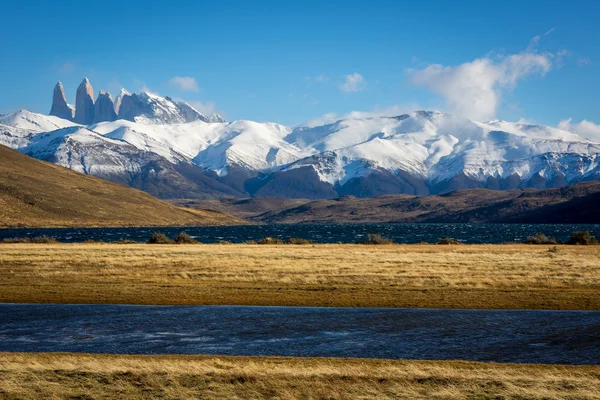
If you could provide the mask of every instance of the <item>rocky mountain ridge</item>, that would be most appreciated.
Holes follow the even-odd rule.
[[[567,131],[547,126],[498,121],[479,122],[437,111],[417,111],[402,115],[344,119],[318,126],[290,127],[275,123],[240,120],[227,123],[217,116],[207,118],[188,104],[149,93],[132,94],[123,90],[114,101],[109,93],[101,91],[94,103],[92,85],[86,78],[78,89],[80,109],[72,119],[61,83],[54,88],[52,113],[68,117],[46,116],[23,110],[0,117],[0,143],[37,157],[90,174],[142,189],[163,198],[218,198],[234,196],[249,197],[269,196],[291,198],[328,199],[341,196],[374,197],[389,194],[430,195],[472,188],[503,190],[532,188],[545,189],[600,179],[600,144]],[[94,121],[81,124],[73,120]]]
[[[103,90],[99,91],[98,96],[94,102],[94,90],[88,78],[84,78],[76,92],[76,103],[74,107],[67,104],[63,84],[59,81],[55,86],[50,114],[82,125],[90,125],[95,123],[115,121],[119,119],[135,122],[139,120],[146,122],[159,123],[184,123],[199,120],[206,122],[225,122],[217,113],[210,116],[205,116],[188,103],[182,101],[176,102],[168,97],[161,97],[145,92],[132,94],[122,89],[116,101],[115,101],[110,93]]]

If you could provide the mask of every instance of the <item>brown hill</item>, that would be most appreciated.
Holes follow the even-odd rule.
[[[275,213],[300,206],[311,201],[307,199],[292,199],[277,197],[257,197],[255,198],[229,198],[204,200],[194,199],[172,199],[167,201],[177,206],[195,209],[207,209],[219,211],[233,215],[237,217],[250,220],[259,215],[266,213]]]
[[[65,168],[31,158],[7,147],[0,145],[0,227],[106,227],[129,226],[180,226],[233,224],[243,222],[239,219],[218,211],[183,209],[157,199],[146,193],[101,179],[81,174]]]
[[[268,223],[332,223],[401,222],[414,223],[418,222],[507,223],[600,223],[600,182],[594,181],[553,189],[538,190],[532,189],[499,191],[484,189],[465,189],[442,195],[423,196],[403,195],[388,195],[372,198],[358,198],[347,196],[332,200],[323,200],[313,201],[301,200],[295,206],[291,200],[284,202],[271,198],[267,200],[259,198],[233,201],[225,199],[210,202],[202,201],[195,202],[194,207],[213,208],[254,221]],[[273,205],[271,209],[267,211],[267,205]]]

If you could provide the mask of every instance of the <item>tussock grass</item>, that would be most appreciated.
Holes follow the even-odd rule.
[[[2,243],[33,243],[40,244],[57,243],[57,240],[55,238],[46,236],[47,235],[41,235],[43,236],[33,237],[27,237],[7,238],[3,239]]]
[[[598,245],[598,240],[587,231],[582,231],[578,232],[575,232],[571,234],[569,241],[567,241],[567,244],[576,245]]]
[[[189,399],[436,399],[600,399],[600,367],[582,366],[520,365],[447,361],[389,361],[391,360],[258,357],[157,356],[138,356],[44,353],[0,353],[0,398],[29,400],[45,398],[52,399]]]
[[[174,242],[177,244],[198,244],[199,242],[184,231],[182,231],[175,237]]]
[[[367,236],[367,240],[362,242],[357,243],[359,244],[370,245],[388,245],[393,244],[393,240],[388,238],[383,237],[381,234],[368,234]]]
[[[446,238],[440,238],[437,243],[439,245],[458,245],[462,243],[457,240],[449,237],[444,237]]]
[[[175,242],[164,234],[159,232],[154,232],[149,239],[148,238],[147,244],[174,244]]]
[[[1,244],[0,249],[0,302],[112,303],[147,304],[209,304],[394,307],[581,309],[600,309],[600,246],[482,245],[443,246],[431,245],[397,245],[375,246],[349,245],[273,246],[251,244],[213,245],[79,244]]]

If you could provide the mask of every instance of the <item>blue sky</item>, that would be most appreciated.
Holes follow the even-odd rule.
[[[53,85],[60,79],[64,84],[69,102],[74,103],[75,89],[85,75],[90,78],[95,90],[105,89],[116,95],[122,86],[131,91],[147,90],[192,102],[206,112],[215,109],[229,119],[248,119],[296,125],[326,114],[344,115],[351,112],[392,113],[418,108],[445,110],[478,119],[526,120],[555,126],[570,117],[572,125],[583,120],[600,123],[600,53],[600,1],[434,1],[420,2],[386,1],[190,1],[164,2],[160,1],[38,2],[5,0],[2,4],[0,82],[0,114],[23,108],[45,113],[50,109]]]

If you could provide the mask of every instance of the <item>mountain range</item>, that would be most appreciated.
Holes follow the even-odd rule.
[[[61,82],[55,86],[50,116],[24,110],[0,116],[0,143],[36,158],[139,189],[161,198],[198,199],[271,196],[290,198],[329,199],[342,196],[371,197],[392,194],[429,195],[471,188],[502,190],[533,188],[547,189],[600,179],[600,144],[570,132],[547,126],[516,123],[499,120],[480,122],[437,111],[417,111],[401,115],[345,119],[317,126],[290,127],[275,123],[242,120],[227,122],[217,114],[206,116],[187,103],[149,93],[131,94],[123,89],[114,101],[110,93],[101,90],[94,101],[94,91],[88,79],[84,79],[77,90],[75,106],[68,105]]]

